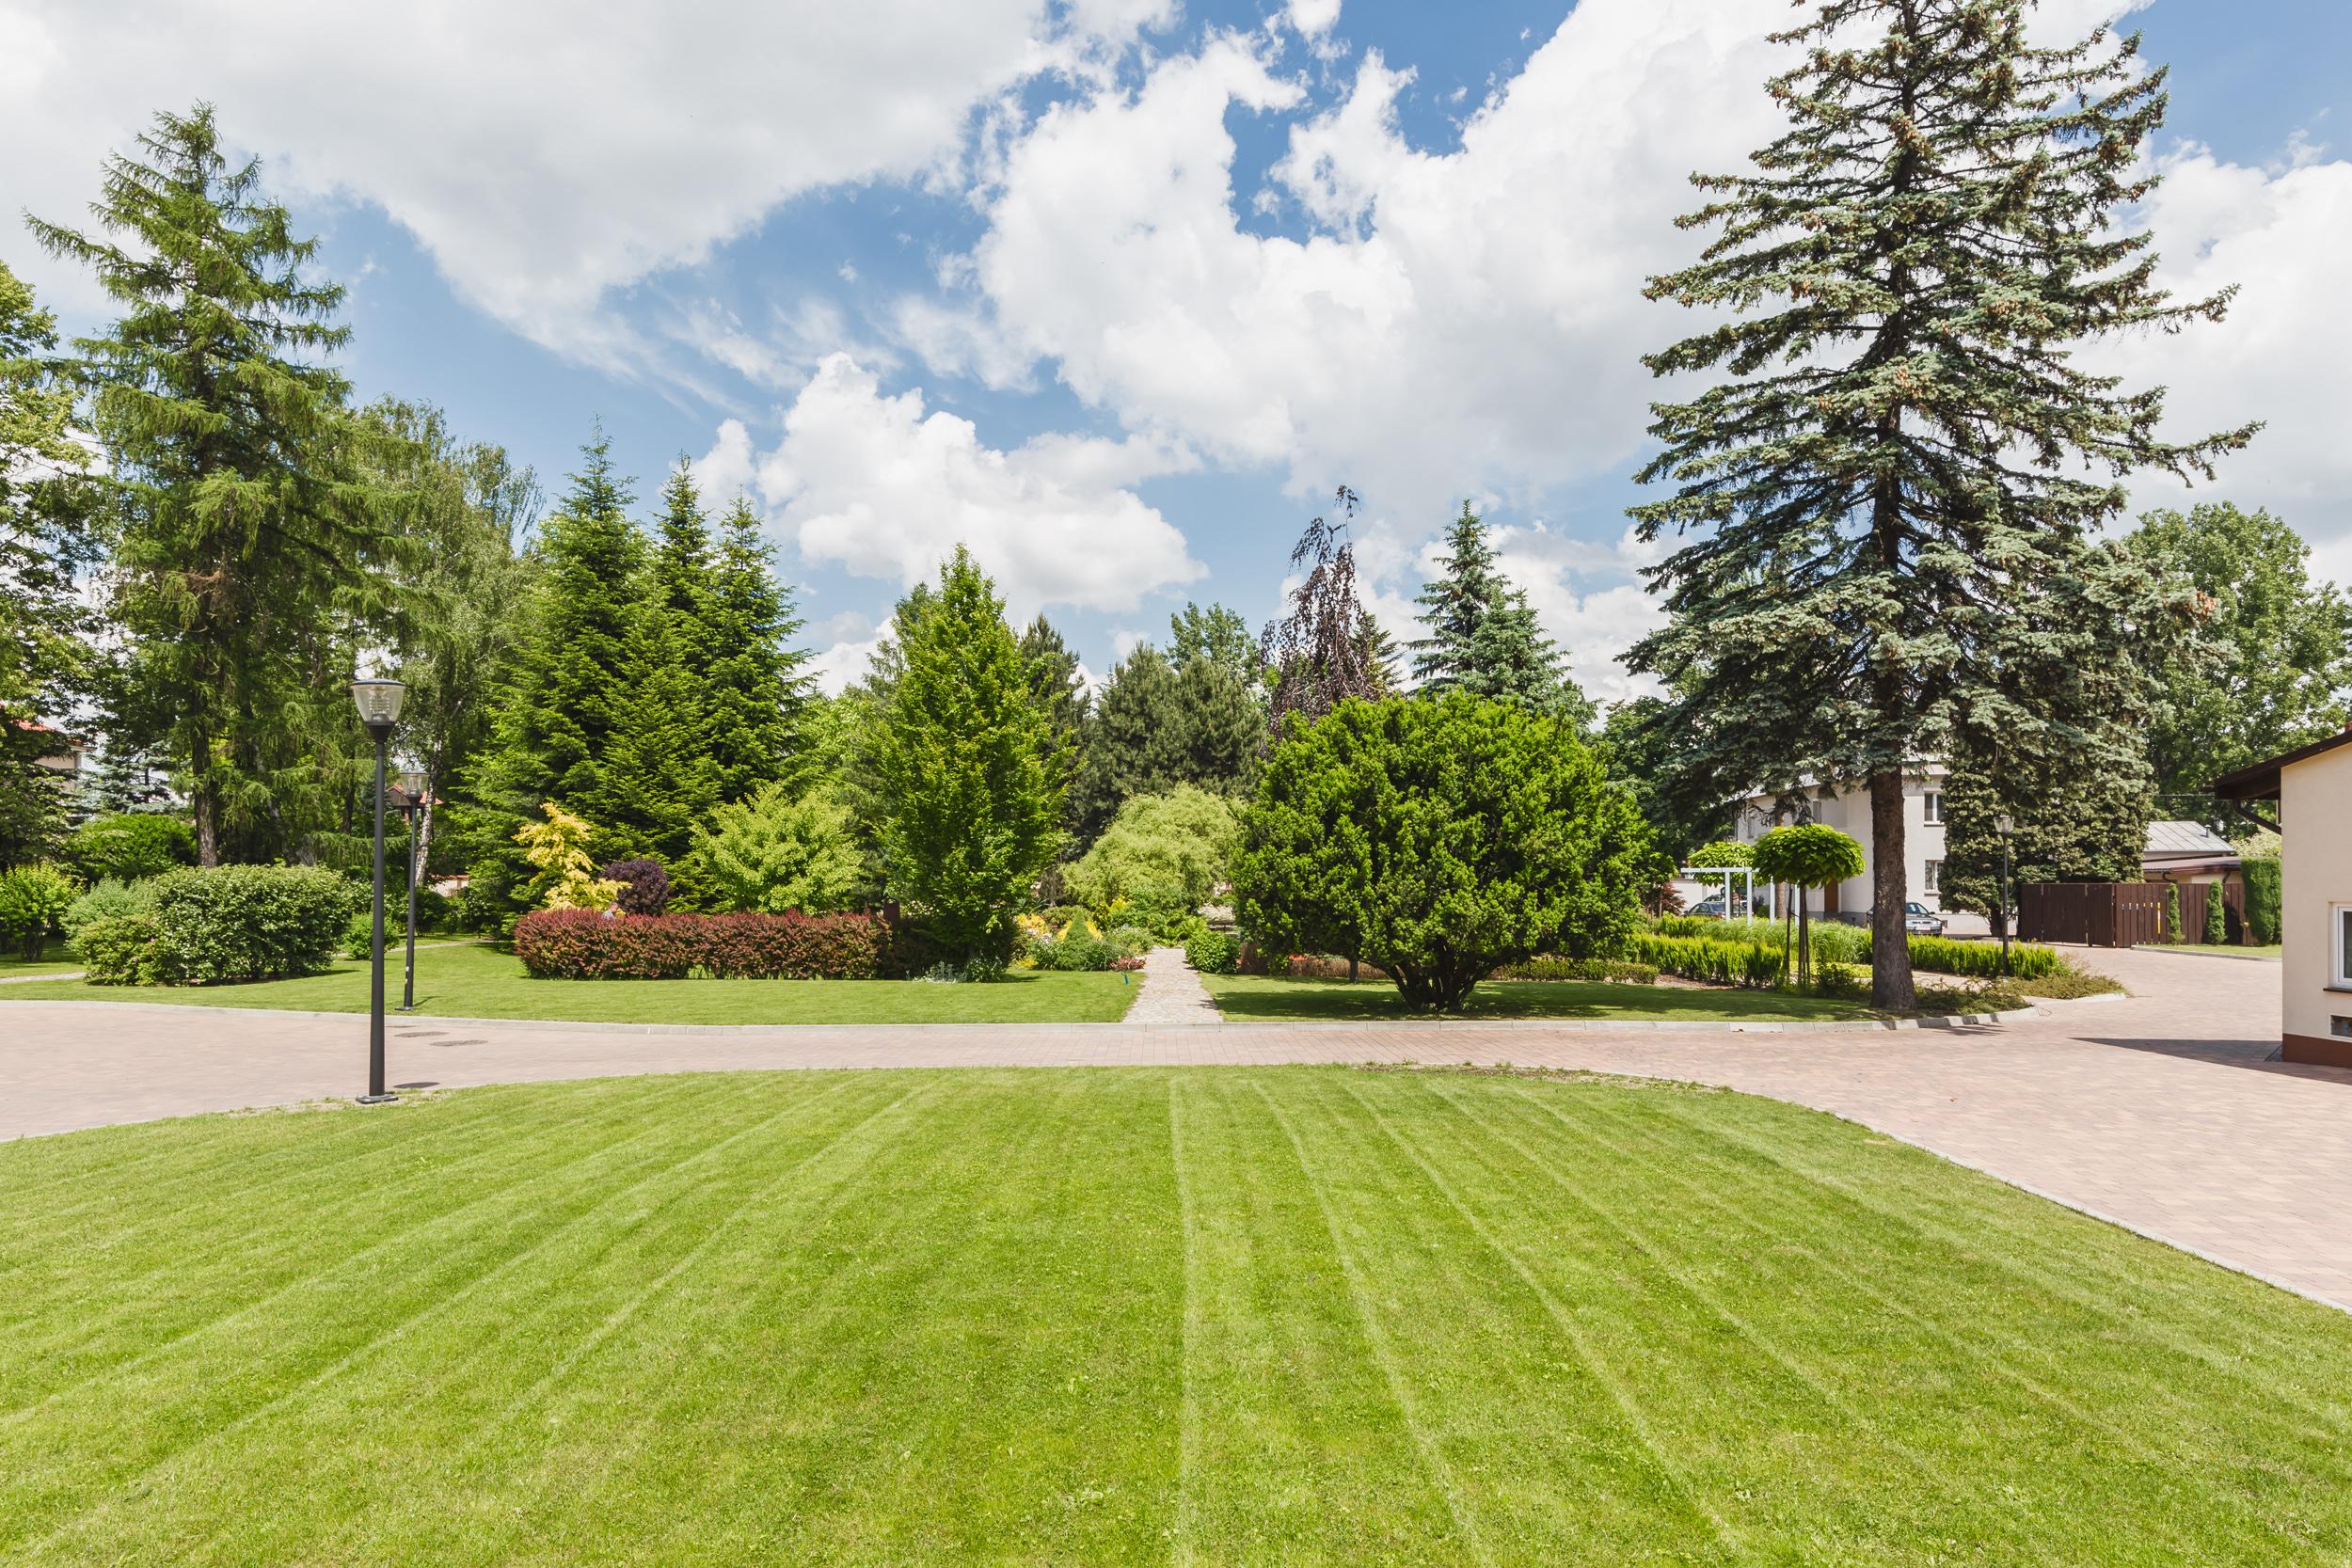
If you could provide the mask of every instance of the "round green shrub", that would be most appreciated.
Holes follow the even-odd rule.
[[[160,923],[151,912],[133,912],[97,918],[81,927],[72,938],[72,949],[84,967],[86,980],[95,985],[151,985],[160,983],[155,960],[161,934]]]
[[[329,967],[367,894],[356,882],[320,867],[240,865],[177,871],[153,879],[153,913],[158,928],[151,978],[138,983],[209,984],[271,979],[321,972]]]
[[[197,844],[191,828],[179,818],[150,813],[135,813],[94,817],[68,836],[61,856],[91,882],[111,878],[126,882],[155,876],[198,863]]]
[[[62,931],[66,914],[82,892],[79,883],[63,870],[46,863],[18,866],[0,875],[0,942],[28,959],[38,959],[48,938]]]

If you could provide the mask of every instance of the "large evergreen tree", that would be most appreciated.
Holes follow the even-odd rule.
[[[37,307],[31,290],[0,263],[0,866],[40,860],[55,846],[66,803],[56,779],[38,760],[55,748],[55,736],[37,727],[47,720],[61,720],[87,685],[91,619],[77,592],[77,573],[92,553],[84,522],[89,485],[80,475],[85,454],[71,435],[72,388],[53,374],[41,358],[56,343],[54,317]]]
[[[801,727],[810,692],[806,651],[795,642],[803,626],[792,591],[776,577],[772,551],[748,501],[739,496],[723,517],[707,604],[707,743],[719,799],[730,801],[748,798],[770,781],[786,780],[805,788],[815,773]]]
[[[228,164],[208,105],[186,115],[160,114],[135,153],[108,159],[93,234],[33,219],[34,235],[53,254],[87,264],[123,315],[105,335],[77,341],[77,373],[91,394],[87,418],[106,457],[107,610],[130,642],[126,673],[108,728],[129,745],[164,744],[188,783],[201,859],[304,853],[348,801],[361,740],[343,686],[361,641],[388,629],[393,602],[389,568],[406,553],[399,494],[378,481],[383,466],[362,461],[373,432],[352,417],[347,381],[326,362],[348,338],[336,320],[343,290],[306,276],[318,245],[294,235],[287,211],[262,196],[258,163]]]
[[[1013,916],[1056,852],[1065,781],[1051,768],[1046,717],[1030,690],[1029,674],[991,583],[961,546],[942,569],[936,597],[899,637],[900,666],[871,743],[882,813],[881,839],[893,894],[924,917],[935,936],[961,958],[999,965],[1009,952]]]
[[[664,487],[662,515],[630,616],[611,742],[598,792],[581,805],[604,833],[598,847],[614,853],[653,854],[682,875],[695,827],[723,798],[714,752],[719,737],[711,711],[713,668],[718,651],[713,633],[715,582],[709,529],[688,466],[681,460]],[[685,903],[697,903],[698,888],[685,886]]]
[[[2010,746],[2042,746],[2038,713],[2005,698],[2061,680],[2064,664],[2097,657],[2106,627],[2019,613],[2052,589],[2112,570],[2085,542],[2125,503],[2120,477],[2142,467],[2188,477],[2249,438],[2252,426],[2176,445],[2157,435],[2164,398],[2074,366],[2074,345],[2106,333],[2219,319],[2228,296],[2176,303],[2155,285],[2149,235],[2122,221],[2158,179],[2145,149],[2165,110],[2164,71],[2141,70],[2132,38],[2043,49],[2027,41],[2024,0],[1818,0],[1788,40],[1804,57],[1770,87],[1791,124],[1742,174],[1693,177],[1714,199],[1683,222],[1722,230],[1696,266],[1651,280],[1649,294],[1730,318],[1646,359],[1658,375],[1729,372],[1691,400],[1654,406],[1661,451],[1640,477],[1677,484],[1674,496],[1635,509],[1642,536],[1695,535],[1653,573],[1673,620],[1628,657],[1677,689],[1697,766],[1723,795],[1815,776],[1866,781],[1873,811],[1877,1005],[1906,1011],[1915,1002],[1904,941],[1903,767],[1997,727]]]
[[[1184,784],[1228,795],[1247,790],[1254,777],[1263,721],[1258,703],[1227,665],[1214,658],[1193,657],[1179,671],[1154,645],[1145,642],[1114,667],[1089,725],[1082,765],[1072,794],[1077,833],[1089,844],[1107,827],[1127,799],[1166,793]]]
[[[1075,780],[1085,771],[1083,750],[1090,711],[1090,697],[1077,655],[1041,611],[1020,636],[1019,648],[1033,699],[1046,718],[1051,757],[1048,764],[1063,777]],[[1074,789],[1065,797],[1065,830],[1075,830],[1077,794]]]
[[[1184,610],[1170,616],[1169,661],[1181,673],[1197,661],[1207,660],[1225,668],[1252,698],[1262,701],[1263,670],[1260,663],[1258,644],[1239,612],[1216,603],[1205,608],[1188,601]]]
[[[2127,541],[2134,553],[2160,570],[2180,574],[2198,595],[2199,626],[2193,643],[2165,673],[2163,702],[2147,736],[2158,789],[2178,796],[2203,795],[2214,778],[2322,737],[2343,726],[2352,704],[2352,606],[2332,583],[2312,581],[2308,569],[2309,547],[2290,525],[2265,512],[2245,513],[2225,501],[2149,513]]]
[[[1596,714],[1592,705],[1569,676],[1556,645],[1544,633],[1524,590],[1511,583],[1501,571],[1483,520],[1465,499],[1460,513],[1449,527],[1441,575],[1428,582],[1417,599],[1429,636],[1413,643],[1413,670],[1419,691],[1434,696],[1454,690],[1565,718],[1581,732],[1590,728]]]
[[[535,542],[535,578],[528,600],[520,609],[521,630],[500,705],[495,745],[478,773],[478,793],[516,823],[538,819],[542,803],[552,800],[575,812],[592,814],[611,802],[607,776],[615,728],[627,703],[628,645],[635,620],[633,601],[644,554],[644,539],[626,515],[631,495],[612,465],[609,441],[600,434],[583,449],[584,462]],[[628,843],[598,841],[592,853],[627,850]]]

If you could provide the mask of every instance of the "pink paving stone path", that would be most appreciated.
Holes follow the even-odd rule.
[[[1148,1066],[1356,1062],[1500,1063],[1593,1069],[1714,1083],[1830,1111],[2160,1239],[2352,1310],[2352,1072],[2266,1063],[2280,1022],[2277,965],[2201,956],[2133,952],[2087,955],[2133,988],[2131,999],[2052,1005],[2047,1015],[1980,1029],[1847,1032],[1794,1027],[1767,1032],[1515,1023],[836,1027],[669,1032],[434,1019],[394,1020],[389,1060],[395,1084],[443,1086],[681,1070],[970,1066]],[[0,1001],[0,1138],[352,1094],[364,1074],[365,1020],[231,1010]]]

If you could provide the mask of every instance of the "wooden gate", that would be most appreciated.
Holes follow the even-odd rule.
[[[2163,940],[2167,895],[2165,883],[2026,883],[2016,888],[2021,940],[2126,947]]]

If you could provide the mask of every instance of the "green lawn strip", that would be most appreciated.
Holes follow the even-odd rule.
[[[1481,983],[1457,1017],[1475,1019],[1582,1019],[1641,1021],[1836,1021],[1873,1017],[1866,1004],[1766,990],[1697,989],[1606,983],[1509,981]],[[1232,1021],[1423,1019],[1431,1016],[1409,1007],[1391,982],[1208,974],[1201,977],[1221,1012]]]
[[[29,960],[13,948],[0,954],[0,981],[33,975],[76,972],[82,967],[61,939],[51,939],[44,943],[40,957]]]
[[[565,981],[532,978],[513,957],[487,946],[469,944],[419,951],[417,973],[420,1016],[697,1024],[810,1024],[1112,1022],[1121,1018],[1137,990],[1130,975],[1104,973],[1022,973],[996,982],[970,985],[911,981],[632,980]],[[140,988],[94,986],[85,981],[40,981],[0,988],[0,1007],[12,1001],[83,1000],[358,1013],[369,1007],[368,966],[344,959],[328,973],[285,980],[209,987]],[[388,970],[388,984],[396,1004],[402,977],[396,964]]]
[[[0,1325],[1,1389],[82,1317],[134,1323],[176,1232],[196,1262],[167,1333],[0,1415],[0,1560],[214,1563],[1479,1561],[2340,1562],[2352,1549],[2352,1331],[2335,1315],[1814,1112],[1677,1085],[1301,1068],[692,1075],[461,1091],[389,1110],[215,1117],[28,1141],[7,1151],[0,1219],[0,1269],[36,1258],[45,1212],[112,1200],[114,1225],[79,1219],[68,1266],[43,1262]],[[320,1148],[318,1236],[301,1233],[290,1150]],[[339,1204],[355,1177],[381,1185],[382,1221],[354,1220]],[[173,1185],[176,1221],[148,1212],[156,1184]],[[224,1145],[271,1174],[248,1187]]]
[[[644,1191],[601,1232],[573,1232],[548,1250],[532,1280],[499,1281],[418,1330],[401,1358],[374,1358],[340,1377],[323,1412],[287,1411],[214,1451],[183,1483],[203,1488],[216,1523],[199,1546],[175,1549],[177,1560],[228,1563],[321,1558],[359,1561],[503,1562],[548,1548],[549,1517],[609,1532],[616,1516],[589,1503],[602,1469],[630,1460],[646,1411],[682,1373],[692,1347],[710,1342],[707,1325],[682,1320],[705,1307],[729,1306],[728,1267],[747,1244],[763,1263],[842,1193],[856,1190],[878,1161],[907,1158],[935,1082],[908,1079],[844,1085],[835,1074],[727,1081],[740,1099],[791,1112],[764,1119],[681,1179]],[[307,1450],[298,1481],[329,1500],[296,1510],[277,1507],[294,1480],[286,1456]],[[552,1497],[532,1497],[526,1472],[547,1458],[562,1468]],[[654,1486],[654,1516],[667,1520],[686,1499],[671,1486]],[[404,1480],[397,1498],[381,1498],[375,1481],[394,1472]]]
[[[2148,950],[2214,957],[2277,960],[2282,957],[2282,945],[2138,943],[2138,947]]]
[[[2337,1484],[2352,1489],[2352,1405],[2307,1365],[2309,1338],[2263,1326],[2265,1316],[2286,1301],[2281,1292],[2015,1193],[1989,1203],[1973,1177],[1892,1140],[1868,1140],[1872,1170],[1855,1174],[1850,1139],[1826,1139],[1833,1160],[1817,1170],[1804,1163],[1816,1133],[1794,1123],[1769,1140],[1739,1134],[1735,1119],[1711,1116],[1695,1124],[1666,1103],[1634,1101],[1608,1152],[1682,1187],[1707,1209],[1706,1223],[1750,1232],[1777,1258],[1790,1253],[1788,1228],[1757,1223],[1758,1212],[1802,1217],[1802,1232],[1845,1239],[1843,1255],[1817,1254],[1821,1266],[1844,1273],[1882,1308],[1927,1325],[1956,1352],[1956,1366],[2010,1382],[2069,1421],[2100,1431],[2140,1462],[2153,1452],[2182,1476],[2226,1480],[2248,1494],[2269,1490],[2281,1456],[2301,1451]],[[1942,1293],[1890,1294],[1886,1284],[1926,1275],[1948,1281]],[[1720,1195],[1752,1190],[1760,1201],[1744,1207]],[[2152,1419],[2119,1425],[2117,1412],[2147,1412]],[[1653,1152],[1663,1141],[1677,1149],[1671,1164]],[[2104,1354],[2126,1337],[2134,1342],[2130,1354]],[[1947,1200],[1955,1210],[1943,1223],[1931,1216]],[[1892,1190],[1906,1200],[1890,1205],[1877,1196]],[[2296,1301],[2291,1311],[2328,1312]]]
[[[318,1136],[319,1156],[303,1159],[307,1138],[288,1135],[274,1148],[237,1142],[242,1154],[227,1161],[242,1200],[244,1225],[235,1231],[206,1232],[199,1222],[218,1198],[203,1170],[168,1170],[141,1177],[175,1197],[125,1210],[103,1195],[61,1209],[59,1222],[45,1234],[17,1222],[0,1233],[0,1274],[23,1285],[28,1301],[42,1284],[71,1285],[94,1251],[110,1260],[106,1279],[76,1299],[77,1309],[45,1337],[0,1334],[0,1386],[24,1394],[72,1381],[143,1347],[165,1343],[199,1323],[215,1300],[251,1296],[308,1275],[319,1263],[388,1240],[386,1228],[411,1227],[481,1193],[471,1182],[481,1164],[512,1165],[515,1130],[510,1117],[469,1097],[448,1115],[440,1102],[398,1112],[399,1125],[387,1129],[356,1108],[333,1117],[358,1132]],[[585,1119],[614,1126],[614,1112],[589,1099],[564,1115],[533,1118],[533,1136]]]
[[[210,1491],[173,1485],[203,1452],[281,1408],[309,1418],[334,1406],[334,1386],[351,1367],[443,1318],[486,1283],[536,1278],[552,1246],[603,1234],[613,1222],[606,1208],[678,1175],[684,1166],[780,1114],[773,1101],[700,1101],[699,1086],[675,1091],[693,1098],[696,1114],[672,1120],[639,1110],[633,1131],[583,1127],[569,1136],[527,1142],[510,1180],[485,1179],[470,1200],[373,1246],[363,1240],[342,1258],[273,1291],[230,1299],[204,1327],[100,1377],[67,1386],[0,1429],[0,1554],[70,1525],[58,1546],[66,1560],[87,1560],[87,1531],[113,1537],[125,1528],[199,1527]],[[122,1504],[159,1486],[183,1499],[167,1519]]]
[[[2120,1528],[2113,1515],[2084,1516],[2073,1504],[2090,1474],[2147,1513],[2120,1527],[2132,1540],[2166,1540],[2181,1518],[2210,1522],[2215,1541],[2171,1542],[2190,1561],[2263,1560],[2261,1552],[2217,1556],[2214,1544],[2261,1528],[2260,1519],[2232,1519],[2237,1499],[2194,1474],[2194,1461],[2157,1450],[2160,1424],[2137,1433],[2106,1421],[2106,1402],[2071,1400],[2010,1372],[1999,1347],[1949,1335],[1929,1313],[1978,1318],[2001,1289],[1951,1291],[1914,1307],[1899,1287],[1917,1273],[1876,1267],[1863,1248],[1854,1269],[1791,1244],[1786,1228],[1743,1227],[1746,1210],[1706,1199],[1657,1203],[1658,1172],[1624,1147],[1594,1129],[1632,1095],[1615,1089],[1531,1085],[1529,1105],[1498,1108],[1485,1096],[1462,1104],[1465,1119],[1489,1137],[1433,1136],[1435,1150],[1486,1151],[1499,1229],[1542,1210],[1539,1174],[1574,1192],[1578,1204],[1641,1252],[1629,1270],[1653,1273],[1804,1384],[1783,1412],[1809,1406],[1826,1421],[1784,1427],[1841,1470],[1841,1487],[1799,1473],[1772,1483],[1754,1471],[1753,1493],[1780,1499],[1784,1538],[1823,1531],[1861,1560],[1870,1537],[1891,1526],[1901,1535],[1961,1540],[2003,1560],[2026,1560],[2038,1548],[2061,1560],[2093,1560]],[[1652,1335],[1675,1346],[1706,1343],[1700,1323],[1677,1323],[1670,1301],[1648,1319]],[[1955,1425],[1952,1400],[1965,1387],[1969,1419]],[[1694,1365],[1684,1375],[1703,1383],[1708,1374]],[[1871,1284],[1877,1277],[1896,1283],[1893,1294]],[[1522,1177],[1516,1192],[1501,1179]]]

